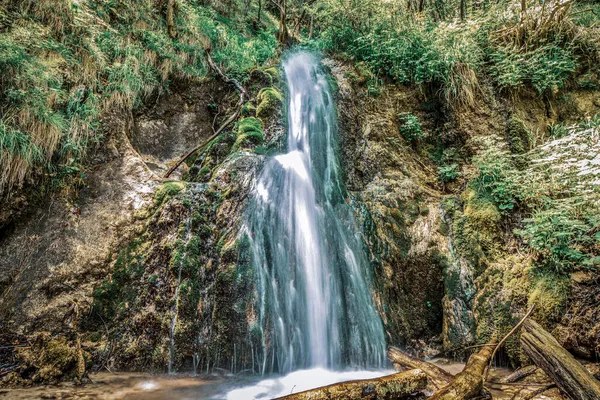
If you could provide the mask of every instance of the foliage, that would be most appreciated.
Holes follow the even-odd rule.
[[[367,64],[376,75],[386,75],[403,84],[434,85],[451,107],[473,107],[480,88],[477,71],[486,72],[493,77],[497,85],[510,91],[532,86],[538,93],[559,91],[574,74],[581,64],[598,58],[598,41],[597,22],[590,11],[585,8],[571,15],[558,1],[550,1],[543,8],[531,1],[523,18],[520,8],[511,2],[486,3],[481,11],[462,23],[452,19],[457,15],[457,2],[439,1],[425,10],[425,18],[416,13],[411,13],[412,3],[403,1],[382,2],[375,0],[345,3],[333,0],[320,0],[314,8],[321,28],[318,44],[323,48],[334,53],[342,53],[356,61]],[[553,18],[552,23],[539,23]]]
[[[415,142],[421,140],[424,136],[421,124],[417,116],[410,113],[403,113],[399,115],[399,124],[400,122],[399,130],[401,135],[409,142]]]
[[[515,232],[524,239],[536,254],[541,267],[559,273],[567,273],[580,266],[588,266],[600,264],[600,257],[596,255],[594,249],[600,241],[600,237],[597,233],[600,228],[600,218],[598,218],[598,209],[586,207],[582,199],[575,199],[570,201],[560,200],[552,200],[543,208],[534,210],[532,216],[524,220],[525,227]]]
[[[498,47],[491,55],[490,73],[501,88],[519,89],[529,85],[533,86],[539,93],[550,92],[556,93],[563,86],[565,82],[576,70],[578,62],[572,49],[560,47],[554,42],[529,51],[518,51],[511,47]]]
[[[441,182],[446,183],[448,183],[454,181],[459,175],[458,168],[458,164],[450,164],[452,165],[443,166],[438,168],[438,178]]]
[[[492,142],[486,139],[482,144],[484,148],[481,153],[473,158],[473,162],[477,169],[478,173],[471,183],[480,195],[488,199],[497,206],[501,213],[507,214],[514,209],[517,203],[517,195],[518,189],[515,181],[518,174],[509,152],[501,146],[499,142]]]
[[[99,124],[101,114],[113,110],[127,111],[139,107],[148,99],[166,91],[173,80],[196,80],[204,78],[208,72],[203,49],[210,44],[214,60],[225,73],[243,81],[252,69],[266,63],[277,54],[274,26],[267,18],[261,28],[256,29],[249,21],[223,18],[214,9],[194,0],[177,1],[176,39],[169,36],[162,8],[151,2],[137,0],[129,2],[93,0],[82,2],[40,0],[23,7],[19,0],[1,9],[0,54],[0,116],[0,194],[27,183],[29,178],[37,182],[50,178],[59,184],[67,177],[79,176],[83,169],[82,162],[87,152],[102,140]]]

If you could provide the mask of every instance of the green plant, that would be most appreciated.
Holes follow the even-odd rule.
[[[252,23],[224,18],[213,8],[192,0],[177,0],[176,39],[169,37],[163,14],[157,11],[155,2],[141,1],[92,1],[80,2],[39,0],[27,6],[0,8],[0,75],[0,193],[29,182],[39,182],[49,176],[56,185],[68,184],[76,169],[83,166],[87,152],[103,139],[99,127],[100,115],[110,110],[129,111],[142,105],[148,99],[166,91],[173,80],[190,81],[203,79],[209,71],[203,49],[210,45],[214,60],[226,74],[244,80],[254,68],[261,67],[277,54],[275,23],[265,18],[263,28],[256,31]]]
[[[414,115],[410,113],[401,113],[398,118],[400,123],[399,130],[401,135],[409,142],[415,142],[421,140],[424,136],[421,124],[418,118]]]
[[[519,89],[530,83],[539,93],[550,92],[557,92],[576,69],[578,62],[572,49],[568,47],[563,47],[556,43],[550,43],[526,52],[523,52],[512,47],[499,47],[493,50],[490,56],[491,61],[490,68],[490,73],[500,87],[510,89]]]
[[[452,165],[443,166],[438,168],[438,178],[441,182],[446,183],[448,183],[454,181],[459,175],[458,168],[458,164],[450,164]]]
[[[551,125],[549,125],[548,128],[551,137],[556,139],[564,137],[568,135],[569,134],[569,130],[567,126],[563,124],[559,123]]]
[[[592,232],[598,232],[600,228],[600,222],[595,214],[589,214],[592,209],[583,214],[578,214],[578,208],[584,204],[577,205],[569,202],[552,201],[543,209],[535,210],[532,216],[524,220],[525,224],[523,229],[516,230],[517,234],[522,237],[535,252],[540,266],[558,273],[567,273],[579,266],[590,266],[600,264],[600,259],[593,250],[594,246],[599,242],[600,235]]]
[[[492,143],[488,142],[484,143],[485,149],[478,155],[473,158],[473,162],[477,169],[478,173],[471,183],[476,189],[480,196],[485,197],[492,201],[504,215],[516,208],[518,188],[516,182],[516,177],[519,175],[512,161],[510,154],[496,143]]]

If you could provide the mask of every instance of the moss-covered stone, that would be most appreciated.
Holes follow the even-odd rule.
[[[248,117],[241,120],[237,125],[238,136],[232,148],[232,152],[238,151],[241,149],[261,144],[264,139],[264,134],[261,120],[253,117]]]
[[[283,101],[283,96],[276,88],[272,87],[268,87],[260,90],[257,97],[259,104],[256,110],[256,116],[259,118],[269,118],[280,108]]]

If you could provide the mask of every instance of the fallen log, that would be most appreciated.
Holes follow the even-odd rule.
[[[427,375],[421,370],[415,369],[379,378],[373,379],[352,381],[339,383],[289,395],[282,397],[276,400],[354,400],[358,399],[381,400],[402,399],[424,390],[427,384]]]
[[[547,391],[556,387],[556,385],[554,384],[550,384],[524,394],[522,394],[523,389],[522,389],[513,396],[512,396],[511,400],[530,400],[543,393]]]
[[[600,382],[593,377],[591,373],[570,354],[567,350],[562,347],[554,337],[534,321],[528,320],[523,326],[523,331],[521,335],[521,345],[524,351],[535,364],[544,371],[569,398],[573,400],[585,400],[600,399]]]
[[[454,380],[454,376],[436,365],[409,355],[398,348],[394,347],[389,347],[387,354],[389,359],[394,363],[408,369],[420,369],[426,374],[434,386],[438,389],[443,387],[450,383]]]
[[[429,400],[464,400],[471,399],[478,396],[483,388],[484,380],[484,375],[488,363],[492,356],[495,347],[487,346],[482,348],[479,352],[470,356],[462,372],[456,375],[454,380],[433,395]]]

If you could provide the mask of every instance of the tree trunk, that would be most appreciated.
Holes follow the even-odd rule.
[[[177,33],[175,27],[175,0],[168,0],[166,14],[166,19],[167,23],[168,33],[171,38],[171,39],[175,39],[177,35]]]
[[[494,346],[486,346],[479,352],[474,354],[469,358],[465,367],[462,372],[456,375],[455,380],[434,394],[429,400],[465,400],[474,398],[480,395],[484,382],[484,373],[488,363],[493,353]]]
[[[412,370],[374,379],[344,382],[285,396],[277,400],[356,400],[360,399],[379,400],[403,399],[409,396],[425,389],[427,382],[427,376],[423,371],[417,369]]]
[[[449,384],[454,380],[454,376],[441,368],[433,364],[411,356],[403,352],[399,349],[395,347],[388,348],[388,358],[394,363],[409,369],[420,369],[425,373],[437,389],[441,388]]]
[[[286,44],[288,39],[287,20],[287,0],[280,0],[279,6],[280,10],[280,29],[278,41],[282,45]]]
[[[543,329],[540,325],[533,321],[526,321],[523,327],[523,332],[521,336],[521,345],[524,351],[537,366],[545,371],[546,373],[567,396],[573,400],[596,400],[600,399],[600,382],[594,378],[590,372],[585,368],[566,350],[560,345],[552,335]]]
[[[257,17],[258,25],[262,24],[261,23],[262,5],[262,0],[258,0],[258,10]]]

